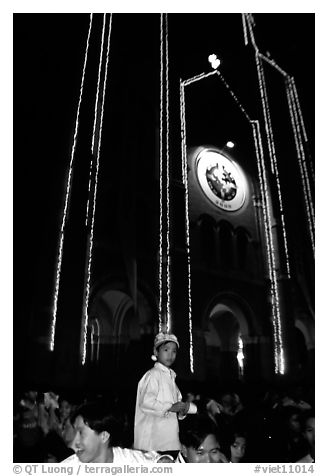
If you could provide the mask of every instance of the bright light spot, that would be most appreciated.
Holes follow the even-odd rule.
[[[241,336],[239,336],[238,341],[238,350],[237,357],[239,368],[240,375],[243,376],[244,372],[244,359],[243,346],[243,342]]]
[[[215,54],[211,54],[210,56],[209,54],[208,60],[211,65],[213,69],[217,69],[219,66],[221,62],[217,57]]]
[[[226,143],[226,147],[231,148],[232,148],[236,145],[231,141],[229,141]]]

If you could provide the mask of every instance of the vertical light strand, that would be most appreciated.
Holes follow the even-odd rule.
[[[159,230],[159,254],[158,277],[159,295],[158,318],[158,322],[159,332],[161,332],[163,324],[162,319],[163,293],[163,153],[162,149],[163,137],[163,40],[163,13],[160,16],[160,125],[159,162],[159,181],[160,195],[159,199],[160,203]]]
[[[94,228],[96,204],[96,200],[98,184],[98,179],[101,145],[103,121],[105,100],[109,57],[112,24],[112,14],[109,14],[108,40],[107,41],[106,59],[104,77],[103,85],[102,89],[101,108],[100,123],[97,152],[95,177],[92,212],[91,225],[91,229],[90,233],[87,263],[87,280],[85,290],[85,303],[83,311],[83,323],[82,327],[83,331],[82,354],[82,365],[84,365],[86,361],[87,330],[88,326],[88,310],[90,289],[91,269],[93,245]]]
[[[89,44],[92,26],[93,14],[90,14],[89,27],[85,52],[82,76],[79,94],[79,98],[76,117],[74,134],[67,180],[66,189],[64,208],[62,218],[57,259],[56,275],[53,305],[50,339],[50,351],[54,350],[55,337],[57,314],[57,309],[62,264],[65,228],[67,217],[68,204],[70,199],[72,180],[73,166],[74,162],[77,139],[79,124],[79,118],[83,92],[87,60],[88,56]]]
[[[262,198],[265,229],[266,244],[269,272],[272,313],[274,340],[274,351],[275,373],[285,374],[285,361],[281,325],[280,306],[279,297],[278,280],[275,259],[275,255],[276,251],[273,242],[271,216],[268,180],[266,176],[266,169],[264,159],[263,149],[259,125],[258,121],[251,121],[256,152],[258,170],[260,182],[260,189]]]
[[[257,144],[261,147],[257,151],[260,155],[260,161],[261,167],[258,173],[263,176],[267,206],[267,223],[270,252],[271,257],[269,262],[270,270],[269,269],[271,284],[270,289],[272,304],[273,327],[274,331],[275,373],[285,374],[285,362],[281,326],[279,295],[277,271],[275,261],[275,251],[273,247],[273,243],[271,219],[270,204],[268,190],[268,180],[266,176],[266,170],[264,160],[264,156],[259,126],[257,123],[256,132],[258,139]],[[275,176],[275,153],[270,119],[270,115],[268,106],[263,68],[260,59],[261,55],[255,41],[253,30],[254,22],[251,15],[247,15],[246,18],[250,36],[255,51],[256,63],[258,75],[261,99],[265,123],[265,127],[267,136],[267,143],[269,151],[271,169]],[[286,268],[289,275],[289,261],[285,227],[284,226],[284,216],[282,216],[283,234],[286,260]],[[276,177],[279,199],[279,205],[281,204],[280,185],[277,173]]]
[[[86,218],[85,225],[88,226],[89,217],[90,197],[91,193],[92,177],[93,165],[94,149],[96,128],[98,112],[99,93],[100,85],[101,72],[103,59],[103,54],[104,38],[106,22],[106,13],[103,16],[103,24],[102,33],[100,54],[99,61],[98,72],[97,89],[95,103],[94,118],[92,138],[91,149],[91,156],[89,176],[88,193],[87,205],[86,212]]]
[[[166,124],[166,246],[166,260],[167,264],[166,271],[167,275],[166,280],[166,290],[167,294],[166,299],[166,303],[167,307],[166,312],[166,332],[171,332],[171,258],[170,225],[170,165],[169,142],[169,68],[168,45],[168,15],[165,13],[165,85],[166,99],[165,103],[166,107],[166,112],[165,116]]]
[[[284,226],[284,217],[282,207],[280,191],[278,171],[277,170],[273,133],[271,123],[271,119],[265,83],[264,73],[261,60],[257,51],[256,53],[256,61],[259,80],[261,98],[264,117],[267,140],[269,147],[269,153],[271,169],[276,179],[276,184],[278,188],[279,203],[283,229],[283,233],[286,257],[288,257],[286,246],[286,236]],[[277,329],[277,339],[275,345],[275,352],[277,353],[278,365],[276,372],[279,373],[284,373],[281,368],[284,368],[283,362],[280,362],[280,348],[282,348],[282,335],[281,328],[280,305],[279,291],[278,286],[277,267],[275,261],[275,253],[272,249],[273,277],[273,290],[272,303],[274,323],[276,323]],[[289,274],[289,259],[287,270]]]
[[[301,162],[303,166],[304,176],[304,182],[308,197],[309,201],[309,210],[311,219],[313,226],[315,217],[311,189],[307,167],[304,146],[303,147],[302,132],[304,136],[304,140],[306,140],[306,135],[305,128],[303,123],[302,114],[298,102],[296,87],[293,78],[291,78],[290,85],[290,96],[292,107],[294,113],[296,129],[299,145],[299,149],[301,156]]]
[[[267,141],[269,148],[269,153],[271,169],[275,179],[278,195],[279,210],[280,214],[282,233],[284,248],[287,277],[290,278],[290,271],[289,256],[285,220],[285,216],[283,207],[283,203],[281,191],[277,160],[275,150],[274,136],[271,121],[271,117],[267,92],[263,67],[260,55],[256,51],[256,62],[258,74],[262,106],[267,137]]]
[[[295,85],[293,79],[289,78],[286,83],[286,90],[289,109],[292,126],[296,148],[298,161],[304,193],[305,206],[309,231],[313,253],[315,252],[315,241],[314,234],[315,220],[311,188],[308,171],[307,168],[305,152],[303,144],[303,140],[306,138],[306,134],[303,121],[301,121],[302,114],[297,104],[297,100],[295,94]]]
[[[180,80],[180,111],[181,133],[181,144],[182,166],[182,177],[184,186],[185,222],[186,247],[187,259],[188,296],[188,302],[189,346],[189,351],[190,367],[191,373],[194,373],[194,362],[193,339],[192,312],[191,287],[191,269],[190,246],[190,233],[189,210],[189,197],[188,182],[187,159],[186,132],[185,105],[185,83]]]
[[[242,15],[242,23],[243,27],[244,41],[245,46],[248,45],[248,36],[247,31],[246,16],[243,12]]]

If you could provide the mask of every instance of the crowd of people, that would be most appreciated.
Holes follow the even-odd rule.
[[[159,463],[174,462],[178,463],[315,462],[315,424],[313,396],[306,387],[295,387],[291,391],[269,388],[260,393],[238,392],[234,389],[211,390],[211,394],[190,387],[180,390],[176,383],[176,374],[171,368],[176,358],[179,347],[178,339],[172,334],[160,333],[155,337],[153,353],[154,366],[140,379],[135,396],[129,403],[134,406],[133,419],[126,405],[114,395],[98,395],[92,398],[80,397],[28,389],[19,396],[14,413],[14,462],[94,463],[114,463],[118,464],[150,462]]]

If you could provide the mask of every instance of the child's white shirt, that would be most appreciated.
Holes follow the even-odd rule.
[[[174,403],[182,400],[182,396],[175,382],[176,375],[174,371],[160,363],[156,362],[153,368],[146,372],[146,373],[139,382],[138,386],[136,402],[134,430],[134,448],[147,451],[151,451],[180,450],[179,429],[177,414],[173,412],[168,411]]]

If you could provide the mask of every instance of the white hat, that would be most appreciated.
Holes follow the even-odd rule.
[[[177,346],[179,349],[179,343],[176,336],[174,334],[164,333],[161,332],[157,334],[154,340],[154,349],[156,349],[162,344],[166,342],[174,342]]]
[[[159,346],[166,342],[172,342],[176,344],[179,349],[179,343],[176,336],[173,334],[159,332],[155,337],[154,342],[154,346],[153,355],[151,357],[153,361],[157,361],[157,358],[154,354],[156,353],[155,352]]]

